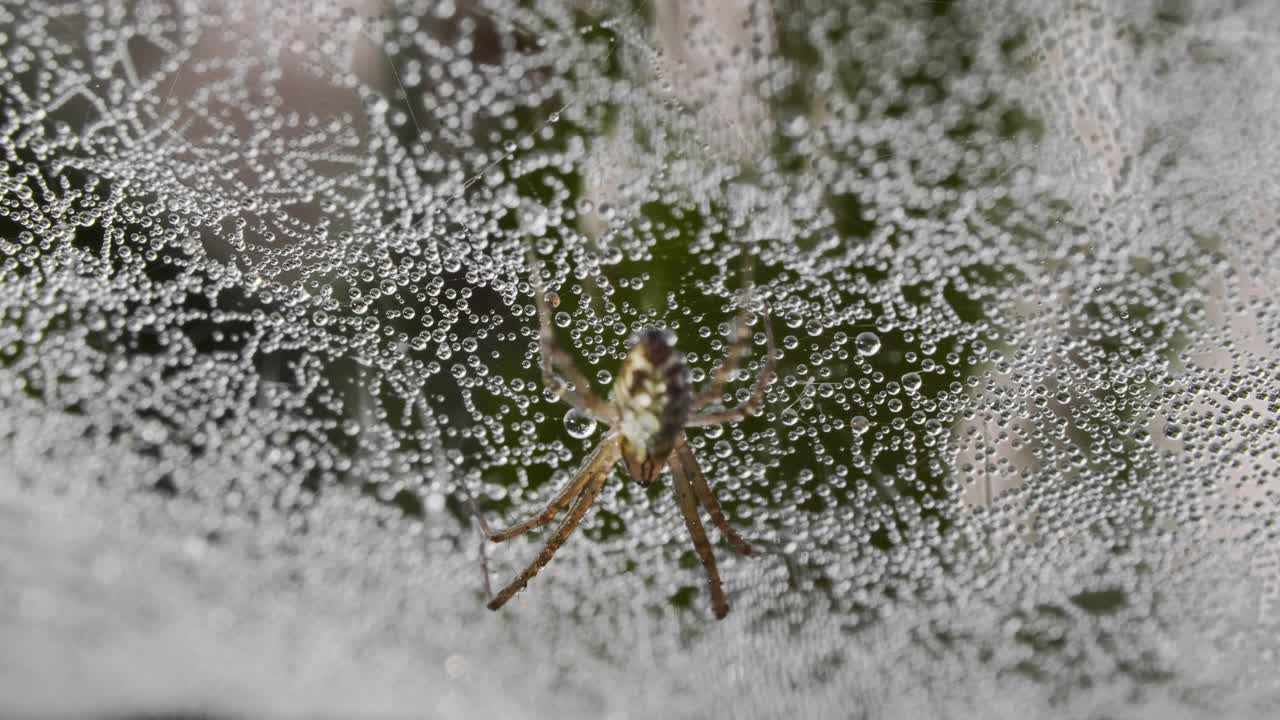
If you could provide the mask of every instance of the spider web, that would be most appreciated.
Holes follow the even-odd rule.
[[[0,707],[8,714],[167,712],[492,716],[1263,717],[1275,713],[1280,305],[1274,201],[1277,16],[1266,4],[1201,2],[619,3],[557,1],[283,4],[228,2],[197,5],[143,2],[0,4],[0,355]],[[766,553],[749,559],[715,546],[733,613],[713,622],[703,576],[667,482],[644,492],[615,473],[579,529],[548,567],[498,615],[485,610],[469,496],[495,525],[539,510],[604,434],[552,399],[541,384],[528,257],[547,268],[559,338],[605,395],[632,333],[649,324],[673,330],[700,384],[723,355],[744,284],[772,309],[780,372],[758,417],[690,432],[690,442],[735,527]],[[529,562],[546,533],[492,551],[495,584]],[[765,346],[757,318],[751,355],[721,404],[745,400]]]

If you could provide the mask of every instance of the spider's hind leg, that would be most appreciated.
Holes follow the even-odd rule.
[[[681,465],[699,502],[707,511],[713,523],[737,553],[744,556],[751,556],[757,553],[729,524],[723,513],[722,509],[682,432],[674,448],[673,469],[676,463]]]
[[[694,544],[694,548],[702,563],[707,574],[713,612],[717,619],[722,619],[729,613],[730,607],[725,595],[712,548],[698,514],[698,501],[685,468],[678,457],[669,465],[674,481],[674,489],[677,501]]]

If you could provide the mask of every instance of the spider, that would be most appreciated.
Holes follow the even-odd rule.
[[[775,374],[775,348],[766,305],[763,315],[768,354],[754,383],[749,399],[733,409],[704,412],[705,408],[718,400],[750,343],[745,304],[735,320],[735,339],[710,384],[694,395],[683,354],[676,350],[668,333],[651,327],[640,332],[624,359],[608,401],[597,398],[571,358],[555,339],[547,297],[536,268],[531,277],[539,318],[539,344],[544,384],[566,403],[610,428],[588,459],[539,514],[509,528],[493,531],[477,512],[476,517],[487,540],[498,544],[552,522],[565,508],[571,508],[535,560],[495,596],[490,590],[487,569],[482,567],[491,611],[500,609],[544,567],[572,533],[594,501],[616,462],[621,459],[632,480],[645,488],[658,477],[664,467],[670,467],[676,498],[696,551],[708,575],[712,609],[718,620],[730,612],[711,547],[699,516],[699,504],[706,510],[715,526],[738,554],[749,557],[756,552],[729,524],[686,439],[684,428],[732,422],[756,413]],[[559,370],[569,382],[557,378],[553,370]]]

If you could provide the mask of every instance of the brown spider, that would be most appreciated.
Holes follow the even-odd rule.
[[[536,268],[531,279],[538,308],[543,381],[565,402],[610,428],[584,465],[537,516],[508,528],[495,531],[477,514],[481,529],[490,542],[503,542],[551,522],[563,509],[572,508],[535,560],[496,596],[490,591],[487,568],[484,572],[490,610],[498,610],[526,585],[546,565],[584,517],[618,459],[622,459],[631,478],[644,488],[658,477],[664,467],[670,467],[677,499],[696,551],[708,574],[713,612],[719,620],[730,612],[712,550],[698,513],[699,503],[736,552],[747,557],[754,549],[731,528],[685,437],[685,427],[720,424],[744,418],[756,412],[775,373],[775,348],[766,305],[763,315],[768,354],[747,401],[730,410],[699,412],[719,398],[750,343],[743,304],[735,323],[735,338],[710,385],[694,396],[683,355],[674,348],[667,334],[654,328],[643,330],[623,361],[609,402],[596,397],[569,355],[555,341],[547,299]],[[560,370],[569,384],[555,376],[552,368]]]

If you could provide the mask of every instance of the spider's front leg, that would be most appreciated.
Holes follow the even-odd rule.
[[[493,543],[501,543],[548,524],[561,512],[570,506],[579,495],[592,477],[594,472],[599,472],[601,463],[608,463],[609,468],[617,460],[610,461],[607,454],[611,452],[611,437],[606,437],[596,448],[588,459],[572,478],[567,482],[539,514],[515,525],[497,530],[492,529],[473,505],[473,512],[486,539]]]
[[[539,319],[539,345],[544,385],[556,393],[560,399],[585,414],[606,425],[615,424],[615,414],[611,405],[597,397],[591,390],[590,382],[581,373],[570,356],[556,341],[551,315],[539,270],[535,268],[530,272]],[[564,375],[571,387],[554,374],[557,369]]]
[[[532,563],[496,595],[492,596],[487,606],[490,610],[498,610],[518,592],[547,564],[577,526],[592,504],[620,455],[619,437],[611,433],[603,439],[591,457],[543,514],[531,521],[515,527],[506,532],[518,530],[517,534],[550,521],[558,511],[552,508],[564,498],[571,498],[573,507]]]
[[[738,420],[756,413],[762,404],[766,390],[776,376],[776,351],[767,303],[762,311],[762,320],[766,336],[766,357],[757,376],[749,399],[735,408],[718,412],[692,415],[686,423],[687,427],[719,424]],[[694,406],[699,408],[712,401],[723,392],[723,386],[736,367],[736,360],[732,359],[739,354],[738,343],[736,343],[721,367],[713,384],[700,393]],[[750,336],[747,332],[745,342],[749,341]],[[740,323],[739,327],[745,327],[745,323]],[[741,331],[738,338],[742,338]]]
[[[726,385],[730,381],[737,370],[742,357],[748,352],[751,336],[750,329],[746,322],[748,310],[744,292],[740,302],[740,309],[734,320],[734,337],[724,357],[714,373],[712,382],[696,395],[690,407],[691,413],[696,413],[720,398]]]
[[[749,311],[750,288],[753,262],[751,257],[747,255],[743,270],[743,286],[739,293],[738,305],[739,309],[734,319],[734,336],[724,357],[714,373],[712,383],[701,391],[694,399],[689,411],[694,414],[720,398],[727,383],[731,380],[741,361],[749,349],[751,334],[747,322]]]

